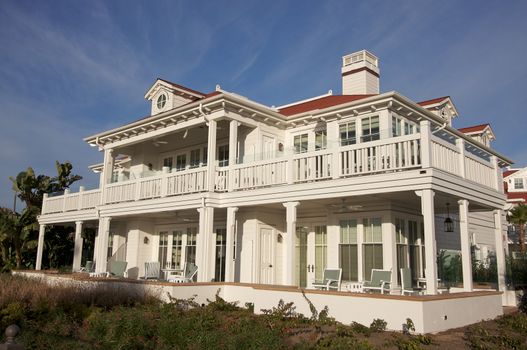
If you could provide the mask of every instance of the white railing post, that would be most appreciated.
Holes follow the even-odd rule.
[[[84,186],[80,186],[79,189],[78,197],[77,210],[82,210],[83,208],[83,200],[85,188]]]
[[[498,159],[495,155],[491,156],[491,162],[493,166],[494,170],[494,177],[493,175],[494,181],[494,185],[495,189],[499,191],[501,193],[503,193],[503,175],[498,163]]]
[[[431,167],[431,134],[430,123],[427,119],[420,122],[421,149],[421,162],[422,168],[427,168]]]
[[[140,180],[142,179],[136,179],[133,186],[134,194],[134,199],[135,201],[139,201],[141,197],[141,185]]]
[[[287,184],[293,184],[294,182],[294,160],[292,155],[290,155],[287,160],[287,161],[286,180]]]
[[[65,212],[66,210],[66,208],[67,198],[70,192],[70,189],[65,189],[64,192],[63,199],[63,203],[62,212]]]
[[[233,168],[234,165],[236,165],[237,156],[238,134],[238,130],[239,122],[235,120],[230,120],[229,141],[229,162],[228,179],[227,190],[230,192],[234,190],[235,182],[235,171]]]
[[[465,159],[465,140],[460,138],[456,140],[456,145],[458,149],[459,153],[459,175],[463,178],[467,177],[466,176]]]
[[[160,193],[160,197],[165,197],[167,196],[168,186],[168,181],[169,167],[163,167],[162,170],[161,184]]]
[[[46,193],[44,194],[43,195],[43,199],[41,212],[42,214],[46,214],[47,213],[46,209],[47,211],[47,204],[49,203],[47,203],[49,195]]]
[[[208,149],[207,170],[208,170],[207,175],[207,190],[213,192],[215,188],[216,168],[217,167],[216,162],[216,144],[217,124],[216,120],[209,120],[208,137],[208,146],[207,144]]]

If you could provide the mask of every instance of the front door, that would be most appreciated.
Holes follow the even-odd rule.
[[[311,288],[314,281],[323,279],[323,272],[327,265],[327,231],[325,225],[316,225],[297,226],[296,235],[296,252],[295,256],[296,264],[296,285],[302,288]]]
[[[262,227],[260,230],[260,277],[259,279],[261,284],[274,284],[274,248],[273,229],[269,228]]]

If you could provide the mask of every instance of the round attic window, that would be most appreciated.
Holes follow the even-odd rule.
[[[165,105],[167,101],[167,98],[165,94],[162,94],[158,97],[157,102],[157,107],[158,109],[162,109]]]

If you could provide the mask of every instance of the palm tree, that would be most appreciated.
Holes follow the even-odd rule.
[[[23,212],[19,214],[5,208],[0,208],[0,241],[2,245],[2,258],[5,262],[9,259],[7,247],[11,247],[14,249],[17,269],[22,267],[22,254],[28,249],[32,249],[37,246],[37,241],[35,235],[38,225],[36,218],[39,209],[34,207],[26,207]]]
[[[510,210],[507,219],[510,223],[517,225],[519,228],[519,240],[520,250],[523,254],[525,251],[525,225],[527,222],[527,205],[523,204],[519,204],[519,205]]]

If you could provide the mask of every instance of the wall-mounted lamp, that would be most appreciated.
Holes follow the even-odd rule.
[[[145,245],[148,245],[149,243],[149,238],[148,237],[144,237],[144,240],[143,241]]]

